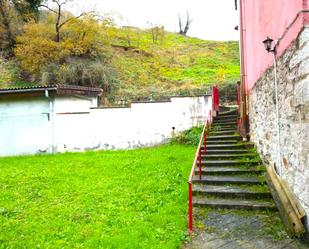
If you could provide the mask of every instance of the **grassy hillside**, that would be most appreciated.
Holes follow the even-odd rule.
[[[16,59],[6,61],[0,57],[0,87],[9,87],[33,84],[48,84],[52,83],[69,84],[88,84],[74,80],[69,83],[68,79],[80,78],[83,72],[87,75],[98,75],[107,65],[107,81],[113,80],[112,86],[106,86],[106,97],[107,103],[113,104],[121,100],[150,100],[161,99],[174,95],[190,95],[203,93],[208,90],[209,86],[214,84],[235,83],[239,77],[239,70],[238,42],[229,42],[207,41],[195,38],[182,36],[174,33],[166,32],[163,28],[157,27],[153,29],[143,30],[132,27],[117,28],[113,27],[100,34],[105,39],[104,60],[95,59],[93,63],[88,59],[74,57],[61,64],[52,63],[37,75],[25,74],[20,68],[20,62]],[[46,75],[51,75],[49,83],[45,81]],[[100,82],[93,81],[96,86],[103,86]]]
[[[119,91],[119,95],[132,97],[151,96],[155,99],[159,96],[166,95],[181,95],[205,92],[211,84],[235,83],[239,77],[239,70],[238,42],[229,42],[207,41],[195,38],[186,37],[173,33],[165,33],[161,39],[155,43],[153,41],[151,31],[139,31],[139,37],[131,38],[131,46],[125,41],[117,38],[113,42],[114,45],[121,45],[115,49],[113,60],[115,66],[120,76],[122,84]]]

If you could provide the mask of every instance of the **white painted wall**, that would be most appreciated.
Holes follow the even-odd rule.
[[[28,98],[9,100],[0,100],[0,156],[7,156],[28,154],[105,149],[126,149],[157,145],[166,141],[171,137],[174,126],[176,132],[185,130],[204,122],[212,105],[211,96],[199,97],[172,97],[170,102],[140,103],[133,103],[130,108],[95,108],[97,103],[96,98],[82,98],[74,96],[69,97],[59,96],[54,99],[48,98]]]
[[[54,111],[57,113],[62,112],[60,113],[71,112],[89,112],[89,108],[93,107],[97,107],[97,98],[95,97],[90,97],[70,96],[57,96],[54,101]]]
[[[0,101],[0,156],[6,156],[26,154],[30,154],[42,151],[51,152],[50,147],[51,137],[50,137],[48,116],[49,112],[49,104],[47,99],[41,98],[32,98],[34,99],[12,100]]]
[[[56,114],[55,121],[56,147],[58,152],[73,151],[81,151],[93,149],[126,149],[157,145],[167,141],[172,135],[172,127],[175,127],[176,132],[185,130],[203,123],[212,107],[212,100],[210,95],[203,97],[195,97],[171,98],[171,102],[139,103],[133,103],[130,108],[114,108],[90,109],[90,113],[86,114],[67,114],[69,115]]]
[[[11,98],[7,99],[1,98],[0,103],[0,156],[10,156],[30,154],[55,152],[57,149],[55,146],[55,113],[60,112],[89,111],[89,108],[95,106],[96,98],[64,97],[60,96],[55,99],[44,97],[35,97]]]

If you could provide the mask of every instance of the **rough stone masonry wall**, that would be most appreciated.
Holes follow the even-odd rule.
[[[279,103],[281,140],[280,138],[281,151],[282,177],[286,180],[304,208],[309,217],[309,27],[305,27],[298,38],[284,54],[278,59],[277,68]],[[260,154],[266,162],[276,162],[277,148],[277,129],[275,99],[274,74],[274,68],[270,68],[258,81],[250,93],[249,102],[249,111],[251,140],[255,143]],[[307,217],[307,229],[309,229],[309,222]]]

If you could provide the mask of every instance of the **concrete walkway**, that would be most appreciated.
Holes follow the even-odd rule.
[[[284,249],[304,249],[309,248],[309,240],[290,239],[284,230],[284,229],[277,212],[255,212],[249,211],[221,210],[207,209],[195,209],[195,221],[196,219],[195,227],[199,227],[196,231],[197,235],[193,239],[185,248],[188,249],[214,249],[218,248],[227,249]]]

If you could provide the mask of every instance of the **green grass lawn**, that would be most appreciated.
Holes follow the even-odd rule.
[[[196,147],[180,145],[166,145],[160,147],[128,151],[108,151],[37,156],[6,158],[0,159],[0,248],[179,248],[183,240],[187,239],[187,180]]]

